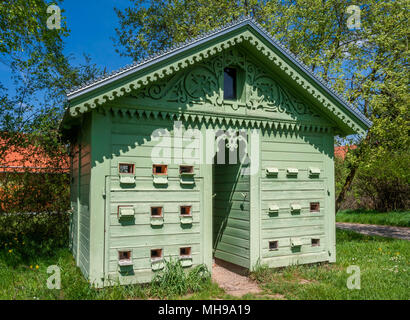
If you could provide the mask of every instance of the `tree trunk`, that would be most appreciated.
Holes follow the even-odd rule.
[[[347,192],[350,188],[355,176],[357,170],[357,166],[353,167],[352,166],[351,170],[346,178],[345,182],[336,200],[336,208],[335,212],[336,214],[339,210]]]
[[[363,156],[363,145],[369,142],[370,138],[370,130],[362,144],[358,147],[357,154],[357,161],[355,165],[351,167],[351,169],[349,173],[346,178],[345,182],[336,200],[335,209],[335,214],[338,212],[344,199],[347,192],[350,188],[356,174],[358,167],[358,163],[360,163]]]

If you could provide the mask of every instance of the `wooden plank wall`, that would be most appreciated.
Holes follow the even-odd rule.
[[[153,120],[124,119],[114,117],[112,127],[112,148],[113,158],[111,162],[108,223],[109,227],[108,236],[108,274],[117,275],[120,270],[118,264],[118,251],[131,250],[135,276],[128,276],[123,278],[124,281],[136,282],[149,282],[153,275],[151,268],[151,249],[162,249],[164,259],[178,258],[180,247],[191,247],[191,253],[194,265],[203,263],[203,258],[201,250],[201,188],[202,182],[199,164],[194,164],[195,180],[195,185],[184,186],[180,183],[179,170],[179,164],[174,164],[170,157],[164,157],[168,165],[168,185],[164,186],[154,185],[152,174],[153,161],[151,156],[153,148],[159,143],[150,137],[154,131],[159,128],[167,129],[170,133],[170,137],[174,137],[173,128],[173,122],[166,120]],[[123,185],[119,183],[118,163],[134,163],[136,180],[135,185]],[[135,219],[130,222],[123,222],[118,219],[118,206],[132,206],[135,211]],[[150,207],[163,207],[164,224],[160,226],[151,226]],[[193,223],[188,225],[180,224],[180,205],[192,205]],[[195,155],[185,154],[184,164],[193,164]],[[175,151],[164,148],[165,153]],[[193,152],[199,152],[199,148],[193,148]],[[187,145],[191,141],[184,141],[183,146]]]
[[[79,188],[78,192],[79,200],[79,206],[78,210],[79,214],[79,244],[78,248],[79,252],[78,264],[84,275],[88,278],[90,263],[90,209],[89,211],[90,203],[90,189],[91,167],[91,156],[90,131],[91,117],[89,114],[85,119],[82,129],[80,150],[79,159]]]
[[[326,259],[327,243],[326,215],[331,213],[327,211],[326,202],[327,177],[334,172],[325,172],[325,165],[324,134],[295,134],[275,133],[271,131],[265,131],[262,137],[261,150],[262,155],[260,173],[261,216],[260,245],[262,262],[272,266],[281,266],[293,263],[315,262]],[[267,167],[274,167],[279,169],[278,177],[268,177],[265,171]],[[322,172],[318,178],[309,177],[309,167],[319,168]],[[303,243],[300,249],[291,247],[291,238],[300,238]],[[289,177],[286,172],[288,167],[299,169],[298,177]],[[320,202],[320,212],[310,212],[310,202]],[[270,205],[277,205],[279,209],[279,214],[269,214],[268,210]],[[301,205],[300,213],[291,212],[290,206],[294,203]],[[279,248],[275,250],[269,249],[269,241],[278,241]],[[311,246],[311,238],[320,239],[320,246]]]
[[[79,172],[79,149],[77,144],[75,144],[72,151],[73,155],[71,159],[71,167],[70,200],[71,210],[69,234],[69,246],[77,263],[78,263],[78,238],[79,234],[78,227],[79,217],[78,206]]]
[[[221,165],[214,165],[213,184],[213,191],[214,195],[213,202],[213,239],[214,257],[248,268],[250,267],[250,207],[249,190],[250,182],[249,175],[240,175],[241,165],[223,164]]]

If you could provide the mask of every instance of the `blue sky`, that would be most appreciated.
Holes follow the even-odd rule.
[[[72,64],[76,64],[82,61],[83,53],[89,54],[92,58],[92,62],[103,68],[107,66],[107,71],[113,71],[133,61],[129,58],[120,57],[115,51],[113,40],[110,38],[115,37],[115,28],[119,25],[117,16],[114,11],[114,7],[122,9],[130,6],[131,2],[127,0],[65,0],[60,8],[63,10],[67,25],[70,31],[70,35],[66,39],[65,54],[72,54],[75,58]]]
[[[128,0],[65,0],[60,7],[63,10],[62,15],[65,19],[70,33],[68,37],[64,38],[65,44],[65,54],[72,56],[71,64],[77,65],[84,61],[83,56],[83,52],[91,56],[91,62],[96,64],[102,68],[106,67],[107,72],[118,69],[132,62],[131,58],[122,57],[115,52],[114,43],[111,38],[116,36],[115,29],[119,24],[117,16],[114,11],[114,7],[121,9],[129,7],[132,3]],[[0,62],[0,82],[8,89],[10,93],[14,91],[8,67]]]

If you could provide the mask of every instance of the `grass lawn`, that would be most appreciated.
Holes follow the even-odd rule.
[[[337,222],[345,222],[366,224],[385,225],[405,227],[410,227],[410,211],[398,212],[391,212],[381,213],[373,211],[358,211],[346,210],[346,211],[337,212],[336,219]]]
[[[366,299],[370,300],[377,299],[410,299],[410,241],[368,236],[362,235],[351,231],[337,230],[337,264],[330,264],[294,266],[280,270],[262,269],[252,275],[260,284],[266,294],[273,295],[278,294],[287,299]],[[361,290],[349,290],[346,285],[347,279],[350,275],[346,272],[348,265],[356,265],[360,267],[361,277]]]
[[[337,263],[305,266],[296,266],[280,269],[267,269],[262,267],[251,276],[259,282],[264,293],[257,295],[246,294],[243,299],[384,299],[410,299],[410,242],[408,241],[366,236],[348,231],[337,230]],[[9,248],[0,250],[0,299],[143,299],[167,296],[151,286],[117,286],[98,290],[90,288],[77,267],[68,249],[57,249],[54,256],[33,258],[28,264],[20,264],[16,265],[12,263],[12,254]],[[170,296],[179,299],[198,299],[233,298],[226,295],[216,284],[206,280],[201,286],[188,295],[178,295]],[[48,277],[47,270],[48,265],[57,265],[61,266],[62,290],[47,290],[46,282]],[[361,290],[349,290],[346,286],[346,282],[349,275],[346,270],[349,265],[358,265],[361,270]],[[179,286],[175,282],[173,286]]]

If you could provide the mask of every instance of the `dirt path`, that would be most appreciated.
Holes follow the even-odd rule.
[[[212,279],[228,294],[233,296],[240,297],[248,293],[258,294],[262,292],[262,291],[255,282],[251,280],[246,276],[247,272],[246,269],[230,263],[216,259],[213,265],[212,275]]]
[[[373,236],[380,236],[384,237],[401,239],[406,240],[410,240],[410,228],[406,227],[385,226],[381,225],[362,224],[352,223],[336,223],[336,227],[340,229],[351,230],[363,234]]]

